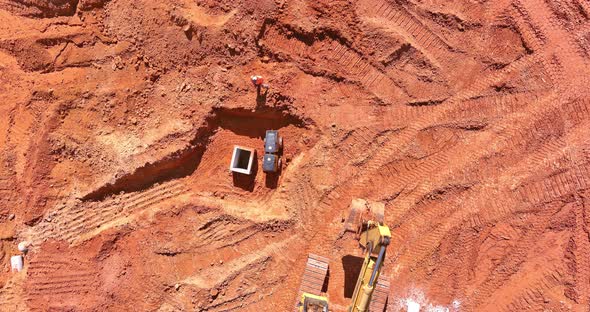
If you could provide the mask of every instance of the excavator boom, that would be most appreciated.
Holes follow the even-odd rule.
[[[386,253],[386,249],[390,242],[391,235],[388,227],[373,221],[366,222],[366,230],[361,233],[359,243],[366,251],[366,256],[357,281],[353,295],[351,304],[348,310],[350,312],[364,312],[368,311],[374,291],[377,287],[377,283]]]

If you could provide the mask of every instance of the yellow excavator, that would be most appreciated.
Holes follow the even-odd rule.
[[[328,299],[323,296],[319,296],[307,293],[303,293],[301,299],[301,303],[299,311],[304,312],[328,312]]]
[[[349,312],[364,312],[369,311],[369,307],[371,303],[372,297],[377,285],[377,281],[379,277],[385,256],[387,247],[390,243],[391,235],[389,227],[383,225],[376,221],[368,221],[366,224],[366,230],[362,231],[360,235],[359,244],[365,249],[366,254],[352,297],[352,302],[348,309]]]
[[[308,257],[299,292],[300,295],[295,310],[297,312],[328,312],[328,302],[327,298],[321,295],[322,290],[326,276],[327,276],[329,259],[313,254],[309,254]]]
[[[388,282],[377,283],[391,237],[390,229],[383,222],[384,205],[377,203],[370,203],[361,199],[354,199],[351,205],[351,212],[345,224],[345,231],[356,233],[359,244],[366,252],[365,258],[355,286],[348,312],[374,312],[383,312],[387,298],[389,286]],[[328,312],[328,299],[320,294],[328,269],[328,259],[310,253],[300,289],[301,296],[296,306],[296,312]]]

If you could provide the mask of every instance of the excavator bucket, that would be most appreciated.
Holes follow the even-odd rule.
[[[322,288],[324,284],[325,279],[328,273],[328,267],[329,259],[313,254],[309,254],[308,257],[305,270],[302,279],[297,298],[297,303],[296,307],[294,311],[299,311],[302,303],[300,299],[304,293],[310,294],[316,296],[320,296]]]
[[[383,277],[378,280],[373,293],[371,299],[369,307],[369,311],[374,312],[383,312],[386,306],[390,288],[390,282]]]
[[[350,205],[349,210],[349,214],[345,222],[344,229],[347,232],[353,232],[358,234],[362,231],[364,226],[368,220],[372,220],[377,221],[382,225],[384,221],[384,211],[385,205],[380,202],[370,202],[363,199],[353,199]]]

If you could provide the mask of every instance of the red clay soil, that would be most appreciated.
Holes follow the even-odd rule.
[[[350,200],[360,198],[385,203],[385,220],[393,232],[382,276],[392,282],[386,311],[404,311],[420,305],[421,311],[590,311],[590,80],[590,3],[583,0],[500,0],[496,1],[400,0],[316,1],[294,0],[171,0],[0,0],[0,311],[292,311],[309,252],[331,259],[325,291],[333,311],[346,311],[362,254],[353,235],[341,235]],[[281,175],[266,175],[260,166],[266,129],[278,129],[285,142]],[[252,176],[230,175],[229,165],[234,144],[258,149],[257,162]],[[10,258],[21,240],[32,243],[22,272],[10,273]],[[248,78],[254,74],[265,76],[271,89],[258,97]]]

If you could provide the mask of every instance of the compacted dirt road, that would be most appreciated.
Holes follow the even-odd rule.
[[[0,311],[293,311],[308,252],[330,259],[329,277],[323,289],[334,311],[344,311],[351,298],[361,255],[353,236],[341,234],[351,199],[363,198],[385,204],[385,220],[393,233],[382,276],[391,282],[387,311],[403,311],[420,305],[422,311],[590,311],[590,101],[588,97],[590,66],[590,4],[583,0],[357,0],[314,1],[302,0],[171,0],[0,0]],[[285,139],[281,175],[266,175],[261,168],[264,132],[276,128]],[[257,148],[257,165],[250,177],[230,174],[228,169],[234,144]],[[22,273],[10,273],[10,258],[21,240],[31,243]],[[253,74],[263,75],[271,86],[268,94],[258,97],[248,78]]]

